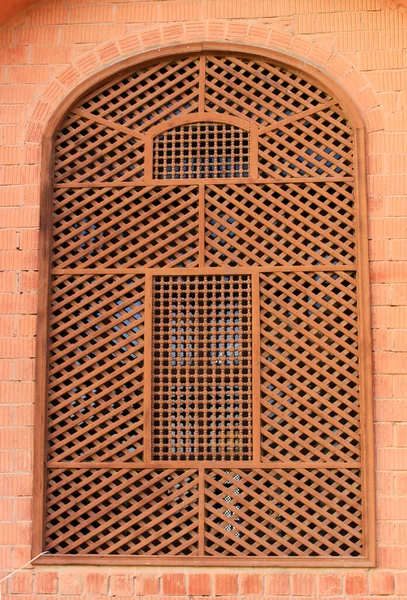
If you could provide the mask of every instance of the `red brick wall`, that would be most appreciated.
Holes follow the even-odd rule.
[[[189,597],[246,598],[344,597],[407,598],[407,170],[407,8],[390,9],[384,0],[168,0],[156,2],[119,0],[51,0],[18,14],[0,30],[0,319],[0,574],[5,575],[31,558],[31,518],[34,373],[37,285],[36,281],[41,137],[47,121],[62,98],[89,74],[143,49],[199,39],[232,40],[277,48],[317,65],[338,81],[359,108],[367,127],[370,259],[374,345],[374,379],[376,438],[376,463],[378,568],[368,570],[320,569],[237,569],[36,567],[22,572],[2,586],[5,597],[30,599],[128,597],[183,599]]]

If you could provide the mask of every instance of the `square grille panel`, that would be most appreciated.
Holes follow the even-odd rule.
[[[155,277],[153,288],[153,460],[247,460],[251,458],[251,282],[247,275]]]
[[[177,127],[164,132],[156,137],[154,141],[154,177],[159,179],[236,178],[249,176],[249,133],[232,125],[223,123],[198,123]]]

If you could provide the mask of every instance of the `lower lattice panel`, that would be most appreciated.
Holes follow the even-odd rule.
[[[162,555],[183,556],[196,555],[198,551],[198,472],[194,470],[154,470],[150,469],[130,470],[83,469],[69,470],[56,469],[49,472],[48,480],[48,500],[46,510],[46,549],[53,553],[67,554],[144,555]]]
[[[90,555],[176,556],[239,557],[359,557],[363,555],[362,525],[362,499],[360,471],[355,469],[207,469],[201,479],[197,469],[141,469],[54,469],[49,472],[46,514],[46,549],[53,554]]]
[[[315,470],[250,470],[234,469],[230,470],[214,470],[206,473],[205,479],[206,511],[206,553],[211,555],[242,556],[280,556],[303,557],[309,556],[352,557],[360,556],[362,552],[362,521],[360,472],[355,470],[332,471],[323,469]]]

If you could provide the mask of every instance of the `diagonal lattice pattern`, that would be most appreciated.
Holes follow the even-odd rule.
[[[46,548],[52,553],[68,554],[139,555],[153,555],[192,556],[198,553],[198,474],[195,470],[149,469],[79,469],[71,470],[55,469],[48,472],[48,499],[46,509]]]
[[[48,428],[48,448],[49,458],[61,461],[72,460],[143,460],[143,399],[144,377],[144,277],[116,275],[110,276],[66,276],[54,277],[51,295],[51,308],[52,314],[50,339]]]
[[[336,106],[294,121],[281,122],[266,133],[259,135],[259,173],[261,177],[334,177],[353,176],[353,133],[340,108]]]
[[[59,189],[55,197],[54,210],[53,264],[64,268],[81,267],[131,267],[197,266],[198,254],[198,192],[195,186],[156,188],[148,187],[141,188],[111,189],[107,188],[97,189]]]
[[[136,72],[118,76],[84,98],[79,105],[81,110],[94,116],[128,128],[144,132],[158,123],[176,116],[181,113],[186,114],[198,111],[199,95],[199,58],[188,57],[177,59],[163,60],[159,66],[155,64],[140,69]]]
[[[282,460],[358,460],[360,456],[360,443],[357,310],[355,274],[351,272],[335,273],[285,273],[261,275],[260,294],[261,380],[261,439],[263,461]]]
[[[57,135],[55,147],[55,161],[54,180],[55,184],[80,183],[89,183],[93,182],[104,183],[136,181],[144,176],[144,143],[129,133],[115,129],[107,124],[94,122],[81,116],[74,114],[66,119]]]
[[[205,260],[206,266],[266,266],[290,264],[295,265],[324,265],[354,262],[356,257],[353,196],[352,187],[343,183],[310,183],[306,184],[266,185],[211,185],[206,187]]]
[[[206,67],[205,90],[205,102],[206,110],[224,113],[239,117],[243,116],[263,126],[291,117],[303,111],[312,110],[333,100],[327,93],[317,87],[302,75],[291,72],[284,67],[263,61],[246,58],[214,56],[207,58]]]
[[[362,501],[360,472],[356,470],[279,470],[260,469],[248,470],[234,468],[212,470],[205,473],[205,502],[206,514],[205,547],[207,555],[218,556],[307,556],[356,557],[362,554]]]

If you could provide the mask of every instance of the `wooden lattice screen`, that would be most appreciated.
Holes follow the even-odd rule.
[[[362,252],[364,215],[355,195],[355,132],[337,99],[311,76],[262,58],[220,54],[166,58],[115,76],[80,99],[67,113],[56,134],[52,218],[52,277],[48,326],[49,343],[44,546],[56,560],[78,562],[123,560],[148,563],[267,564],[368,564],[367,477],[369,457],[366,425],[369,367],[368,323],[358,291],[360,269],[366,269]]]

